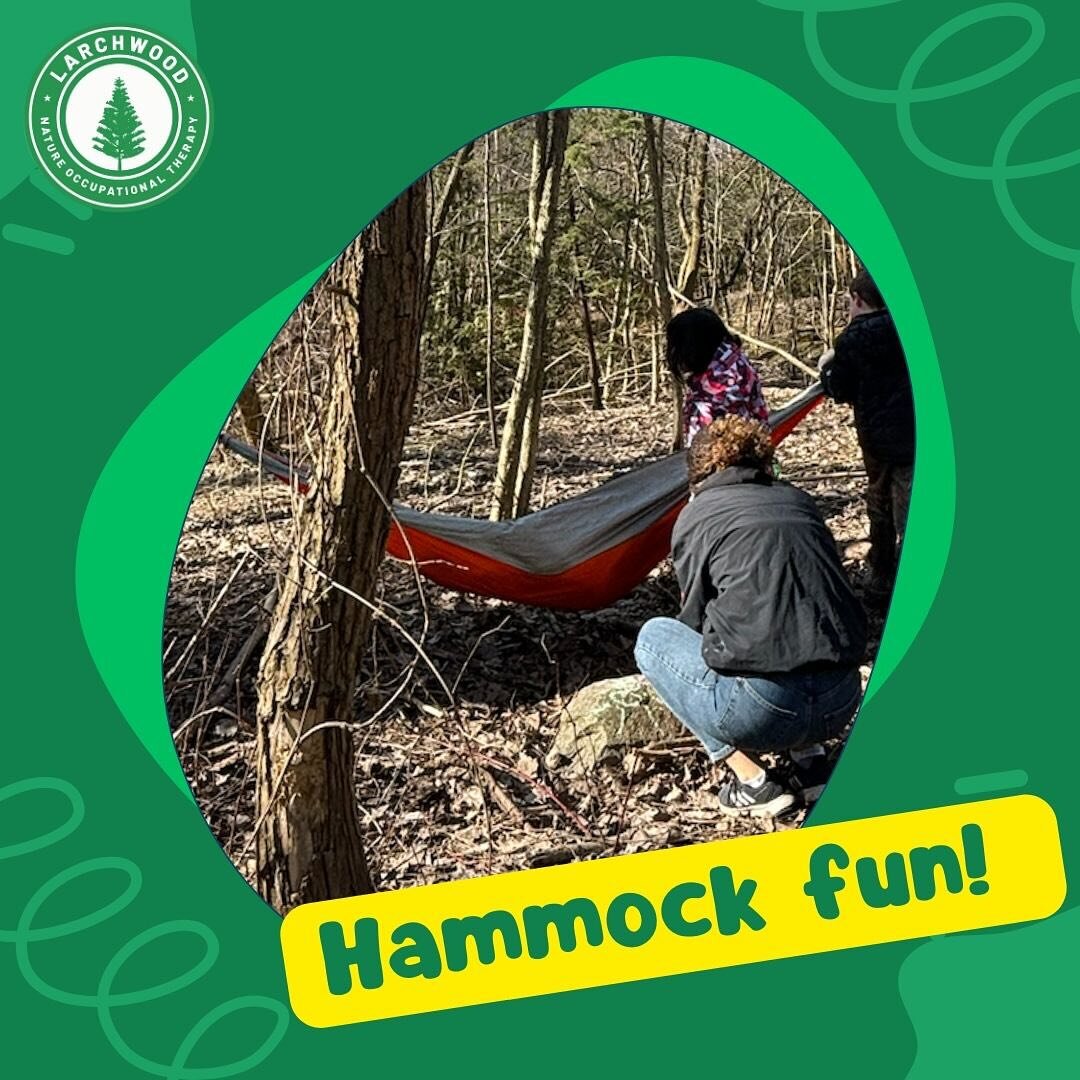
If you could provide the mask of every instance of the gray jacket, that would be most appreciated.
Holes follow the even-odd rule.
[[[833,539],[810,495],[753,467],[730,467],[708,478],[679,517],[673,531],[673,561],[684,600],[678,619],[704,635],[703,658],[710,668],[728,674],[771,674],[857,666],[863,658],[867,631],[865,615],[850,586]]]

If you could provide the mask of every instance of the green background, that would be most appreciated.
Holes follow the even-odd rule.
[[[819,205],[871,266],[895,312],[911,362],[920,422],[916,489],[898,594],[866,706],[814,822],[908,810],[1023,789],[1046,798],[1059,814],[1067,870],[1076,857],[1078,810],[1068,624],[1077,593],[1069,559],[1071,430],[1060,409],[1076,395],[1080,333],[1080,62],[1076,57],[1080,12],[1071,0],[984,4],[953,0],[747,0],[692,10],[556,3],[526,10],[426,7],[294,12],[211,2],[103,5],[65,2],[10,20],[0,73],[0,224],[7,391],[7,510],[2,538],[7,576],[6,745],[0,768],[0,1054],[14,1076],[291,1076],[303,1068],[642,1075],[670,1069],[795,1070],[807,1076],[1011,1076],[1073,1057],[1066,960],[1080,939],[1074,894],[1054,918],[1032,926],[892,945],[318,1032],[288,1018],[277,923],[222,855],[185,788],[169,742],[159,681],[161,624],[172,554],[202,464],[241,384],[316,273],[401,189],[472,136],[554,103],[647,109],[701,127],[763,159]],[[198,63],[212,99],[212,138],[197,172],[172,198],[136,211],[89,210],[36,177],[25,128],[26,98],[40,64],[67,38],[98,25],[142,26],[172,39]]]

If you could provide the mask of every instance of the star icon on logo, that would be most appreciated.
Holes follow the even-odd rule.
[[[194,96],[189,94],[187,97],[187,101],[190,103],[194,102],[195,99]]]
[[[43,99],[46,103],[51,102],[51,95],[46,94],[48,95],[44,95],[44,99]]]

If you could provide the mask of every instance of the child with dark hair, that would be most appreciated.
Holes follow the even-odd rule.
[[[837,402],[851,404],[868,478],[866,500],[870,531],[868,600],[873,606],[885,602],[892,593],[910,500],[915,446],[914,406],[907,365],[895,326],[879,290],[866,270],[861,270],[850,284],[850,323],[820,361],[822,383],[826,393]]]
[[[694,496],[675,523],[672,540],[674,565],[683,600],[678,619],[654,618],[643,624],[634,650],[639,669],[674,715],[701,740],[712,761],[724,763],[731,775],[718,791],[721,810],[729,815],[772,817],[790,808],[797,798],[745,751],[783,751],[816,745],[841,733],[857,709],[861,694],[859,669],[866,643],[866,618],[848,582],[832,536],[811,496],[772,475],[773,446],[768,428],[756,421],[733,416],[720,418],[697,434],[688,451],[689,479]]]
[[[767,422],[768,410],[763,397],[760,377],[746,356],[740,338],[730,331],[719,316],[709,308],[692,308],[674,317],[666,328],[666,359],[669,370],[678,383],[685,387],[684,420],[686,443],[690,443],[697,432],[721,416],[736,415]]]

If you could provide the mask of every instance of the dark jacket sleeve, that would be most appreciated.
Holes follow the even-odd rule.
[[[821,379],[826,395],[840,403],[852,404],[856,399],[859,391],[860,363],[853,339],[856,335],[849,329],[841,333],[834,346],[834,356],[821,371]]]

